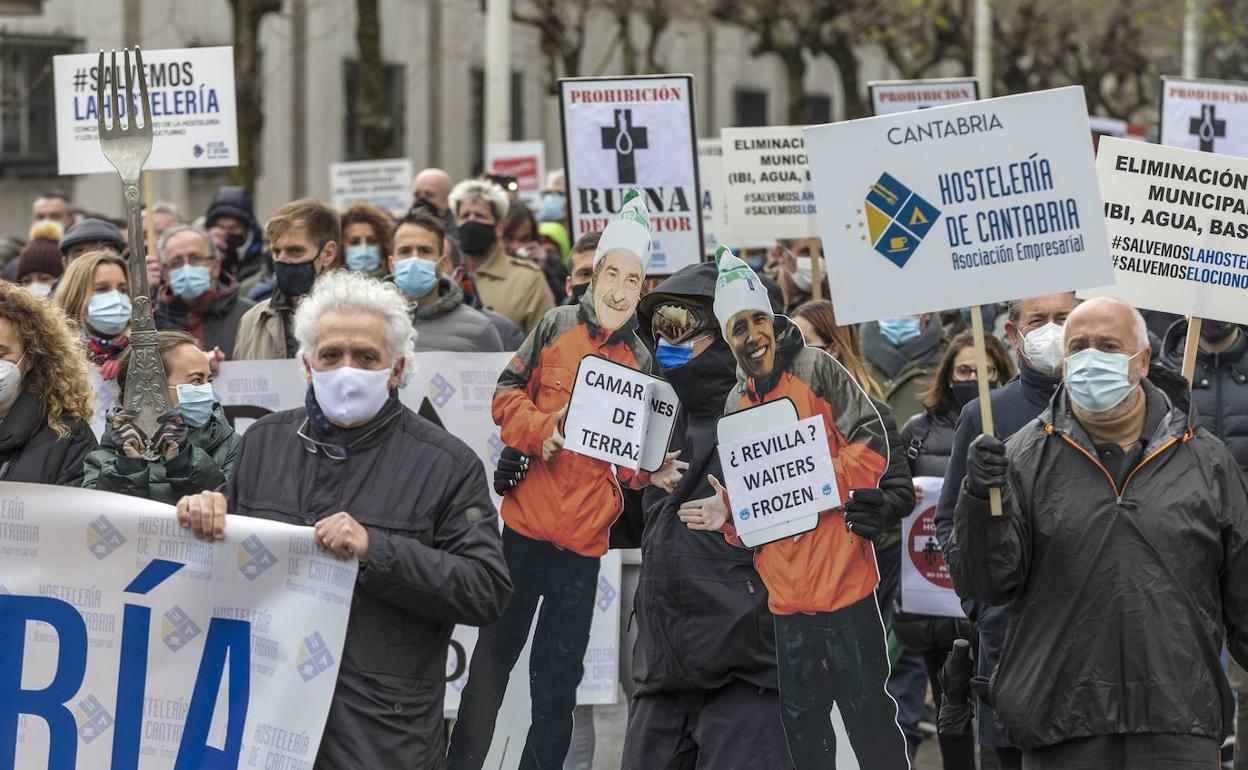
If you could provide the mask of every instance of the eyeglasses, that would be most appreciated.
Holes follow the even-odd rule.
[[[953,373],[956,380],[964,381],[970,379],[977,379],[977,367],[969,365],[961,365],[954,368]],[[997,375],[997,370],[992,364],[988,364],[986,368],[987,373],[990,380],[995,380]]]
[[[166,264],[167,269],[171,270],[176,270],[181,268],[188,264],[198,267],[210,267],[215,261],[214,257],[207,255],[192,255],[188,257],[174,257],[168,260]]]
[[[651,327],[656,338],[661,337],[671,344],[683,342],[709,326],[709,317],[704,308],[692,304],[669,301],[658,305],[652,314]]]
[[[297,436],[302,440],[305,450],[312,454],[322,453],[331,460],[342,461],[347,460],[347,448],[340,445],[323,442],[310,437],[305,431],[309,424],[306,418],[297,432]]]

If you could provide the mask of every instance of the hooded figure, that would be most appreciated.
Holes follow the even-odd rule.
[[[805,346],[800,331],[785,318],[774,316],[764,287],[749,266],[721,245],[715,257],[718,271],[713,310],[738,366],[738,381],[727,397],[726,414],[787,397],[795,407],[798,419],[822,417],[838,487],[847,501],[841,508],[821,512],[814,530],[767,544],[755,551],[755,565],[769,592],[769,606],[775,617],[781,718],[786,732],[790,759],[797,770],[821,770],[835,766],[836,737],[829,714],[837,705],[859,763],[874,770],[909,770],[905,741],[896,721],[896,706],[885,690],[888,666],[884,632],[874,591],[878,577],[872,540],[880,538],[885,528],[885,499],[877,485],[888,464],[889,450],[885,427],[871,401],[841,365],[823,351]],[[714,480],[715,496],[683,503],[678,515],[692,529],[723,531],[729,542],[739,543],[728,515],[729,506],[723,485]]]
[[[685,465],[670,454],[662,467],[652,474],[618,468],[598,459],[563,451],[562,425],[580,360],[590,354],[647,373],[652,367],[652,356],[636,335],[636,309],[649,257],[649,217],[637,190],[627,193],[621,213],[606,227],[596,254],[593,283],[579,305],[553,308],[543,316],[499,378],[491,411],[504,443],[531,458],[526,477],[502,500],[504,550],[515,591],[501,619],[480,630],[447,759],[450,770],[479,770],[489,752],[495,725],[513,666],[525,646],[539,601],[542,608],[533,637],[530,670],[532,720],[523,754],[526,767],[561,768],[570,742],[576,690],[581,680],[597,588],[600,557],[607,551],[609,527],[622,511],[620,484],[639,489],[651,483],[671,490]]]

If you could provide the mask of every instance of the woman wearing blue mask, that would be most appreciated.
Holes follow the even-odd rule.
[[[128,343],[128,333],[131,316],[131,305],[127,266],[124,260],[111,251],[92,251],[80,256],[69,264],[54,293],[54,300],[69,317],[82,325],[90,361],[100,369],[101,376],[107,380],[115,379],[118,359]]]
[[[100,448],[86,456],[83,486],[174,504],[181,496],[220,489],[231,476],[240,438],[228,421],[213,392],[209,356],[200,349],[194,337],[181,331],[160,331],[157,344],[166,371],[169,396],[173,410],[160,418],[160,426],[149,441],[134,423],[134,415],[120,408],[110,410]],[[117,379],[124,400],[130,356],[129,349],[121,356]],[[147,459],[142,455],[150,443],[157,455],[156,459]]]
[[[387,273],[386,258],[391,252],[394,221],[383,209],[371,203],[360,202],[353,204],[342,213],[340,219],[341,223],[342,239],[339,250],[340,257],[334,267],[344,267],[349,270],[373,278],[383,278]]]

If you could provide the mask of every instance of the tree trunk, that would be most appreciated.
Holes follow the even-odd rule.
[[[356,32],[359,60],[359,89],[356,105],[357,125],[361,133],[365,159],[377,159],[387,157],[391,154],[393,127],[387,107],[386,82],[386,72],[380,49],[380,25],[378,0],[357,0],[357,25]]]
[[[860,75],[860,64],[848,36],[838,35],[827,48],[825,52],[832,58],[837,67],[842,86],[844,105],[844,119],[849,120],[867,116],[869,108],[859,91]]]
[[[261,20],[265,14],[278,12],[281,8],[281,0],[230,0],[233,13],[233,45],[239,149],[239,164],[230,171],[230,184],[244,186],[250,195],[254,195],[255,182],[260,170],[260,142],[264,122],[259,61],[258,32]]]
[[[801,45],[778,52],[785,67],[785,77],[788,99],[788,124],[793,125],[805,125],[809,119],[809,101],[804,84],[804,76],[806,72],[806,66]]]

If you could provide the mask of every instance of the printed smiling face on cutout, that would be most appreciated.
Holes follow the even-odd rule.
[[[598,263],[592,282],[593,307],[600,325],[609,332],[613,332],[623,326],[636,311],[644,278],[644,271],[639,259],[632,253],[618,248],[605,254]]]
[[[760,310],[746,309],[732,316],[725,328],[727,341],[739,366],[746,375],[757,379],[770,375],[774,367],[776,343],[774,319],[768,314]]]

